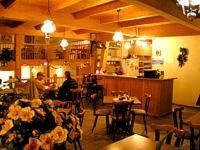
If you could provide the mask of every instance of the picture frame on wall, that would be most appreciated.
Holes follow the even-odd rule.
[[[0,39],[1,43],[14,43],[14,35],[10,34],[0,34]]]

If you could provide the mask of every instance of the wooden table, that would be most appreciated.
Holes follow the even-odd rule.
[[[190,123],[193,125],[200,125],[200,112],[198,112],[198,113],[187,119],[186,120],[185,122],[188,123],[192,122]]]
[[[107,146],[102,149],[103,150],[155,150],[156,144],[157,142],[154,141],[148,138],[135,134],[135,135],[129,137],[114,143]],[[176,148],[170,145],[168,145],[164,144],[162,150],[175,150]]]
[[[113,104],[113,100],[117,97],[111,96],[104,96],[103,99],[103,103],[106,104]],[[141,105],[141,101],[136,97],[131,97],[132,100],[133,98],[134,104],[135,105]]]

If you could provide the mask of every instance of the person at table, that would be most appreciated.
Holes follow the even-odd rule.
[[[50,98],[48,95],[52,95],[53,90],[54,92],[55,85],[51,84],[50,85],[46,85],[44,79],[45,76],[44,73],[40,72],[37,73],[37,78],[35,80],[35,85],[37,89],[41,99],[43,97],[54,99],[55,98],[51,96]]]
[[[59,100],[64,100],[71,101],[72,99],[72,94],[71,89],[75,89],[78,88],[78,84],[76,80],[71,77],[71,73],[68,71],[65,72],[65,77],[66,79],[63,83],[61,87],[59,88],[58,97]]]

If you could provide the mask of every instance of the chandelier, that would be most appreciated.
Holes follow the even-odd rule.
[[[55,32],[56,31],[56,27],[53,21],[49,19],[45,20],[41,28],[42,33],[46,34],[45,35],[45,38],[50,38],[50,34]],[[51,18],[50,9],[49,4],[49,0],[48,1],[48,10],[49,18]]]
[[[197,17],[198,14],[200,14],[200,0],[177,0],[178,4],[182,6],[183,14],[187,16],[190,20],[192,20],[196,17]]]
[[[65,37],[65,33],[66,29],[64,31],[63,39],[61,40],[60,45],[64,51],[65,49],[66,51],[66,47],[69,45],[67,39],[64,38]]]
[[[124,39],[122,32],[119,30],[120,31],[116,31],[113,36],[113,40],[116,42],[122,42]],[[117,10],[118,16],[118,26],[119,24],[119,16],[120,10],[121,9]]]

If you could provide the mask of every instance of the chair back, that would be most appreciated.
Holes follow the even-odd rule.
[[[164,139],[165,138],[165,144],[171,145],[172,137],[176,137],[176,139],[174,145],[176,147],[178,147],[183,144],[184,139],[186,132],[183,130],[182,130],[175,128],[171,125],[161,125],[153,123],[152,122],[151,127],[153,130],[154,128],[155,136],[155,141],[160,141]],[[165,132],[165,137],[164,136],[161,140],[161,132]],[[174,135],[176,136],[173,136]]]
[[[149,94],[145,94],[145,98],[144,107],[145,111],[148,112],[149,106],[151,99],[151,95]]]
[[[123,96],[121,95],[128,94],[126,92],[122,91],[113,91],[111,92],[113,97],[114,95],[116,97],[120,95]]]
[[[95,93],[90,96],[92,102],[93,110],[94,115],[97,109],[97,105],[98,101],[97,94]]]
[[[127,121],[127,118],[129,121],[131,113],[131,108],[133,104],[133,101],[128,101],[130,102],[126,101],[127,102],[123,101],[121,102],[114,102],[113,116],[115,116],[118,121]]]
[[[72,89],[70,90],[72,94],[72,98],[74,102],[75,101],[79,99],[81,99],[83,91],[83,88],[75,88],[77,89]]]
[[[173,111],[173,117],[174,127],[181,129],[183,129],[183,123],[182,112],[184,109],[184,107],[176,107],[178,108],[174,108]]]

